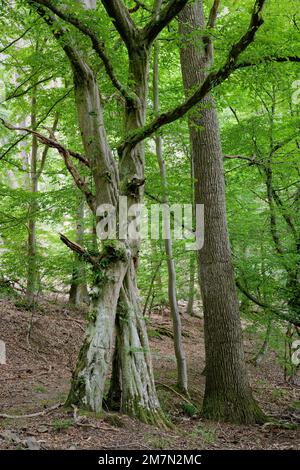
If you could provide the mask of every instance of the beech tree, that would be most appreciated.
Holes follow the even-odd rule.
[[[205,49],[205,55],[191,54],[192,48],[183,51],[192,60],[186,62],[192,83],[185,81],[187,96],[182,102],[164,113],[157,110],[156,116],[150,117],[148,90],[152,47],[159,34],[167,31],[172,20],[179,14],[182,27],[190,23],[189,28],[203,28],[203,16],[198,3],[187,6],[188,0],[173,0],[162,2],[158,10],[146,4],[147,19],[133,16],[144,7],[138,1],[130,8],[129,3],[121,0],[103,0],[99,2],[76,2],[76,7],[67,1],[63,3],[52,0],[24,1],[34,16],[47,24],[45,48],[49,47],[47,41],[54,39],[64,52],[72,73],[74,85],[74,100],[84,152],[71,149],[56,139],[55,135],[47,136],[35,128],[20,127],[4,121],[7,128],[28,133],[48,147],[54,149],[61,155],[67,169],[97,222],[105,218],[96,212],[99,207],[110,204],[115,208],[116,216],[124,212],[119,196],[126,196],[128,213],[143,200],[145,180],[145,140],[158,133],[163,126],[178,120],[191,111],[190,123],[200,104],[201,117],[196,118],[203,124],[202,112],[208,123],[202,134],[191,129],[196,178],[204,178],[196,185],[196,200],[206,205],[206,243],[199,256],[201,263],[201,284],[204,300],[206,331],[207,381],[204,409],[205,416],[242,422],[262,421],[263,415],[252,397],[245,368],[238,308],[226,221],[224,182],[217,122],[212,100],[209,93],[239,68],[252,65],[241,57],[263,24],[262,14],[265,0],[256,0],[249,15],[249,25],[239,39],[231,45],[222,65],[214,66],[213,62],[211,34],[200,35],[199,41]],[[130,236],[118,225],[116,240],[109,239],[91,250],[61,234],[61,241],[92,267],[93,277],[92,300],[85,337],[73,375],[67,403],[88,408],[97,412],[102,409],[106,382],[112,362],[112,375],[108,401],[114,408],[135,416],[146,422],[165,425],[167,421],[161,409],[156,392],[145,320],[139,300],[137,285],[137,274],[141,244],[140,240]],[[110,123],[104,120],[102,89],[104,85],[104,72],[119,99],[123,123],[123,134],[118,145],[111,143],[108,130]],[[115,47],[125,47],[126,57],[122,80],[117,74],[115,65],[105,40],[108,34],[102,23],[103,18],[109,24],[109,35],[115,39]],[[258,60],[285,62],[299,60],[293,56],[267,57]],[[209,29],[213,28],[219,2],[215,1],[209,16]],[[194,16],[185,17],[186,12],[200,12],[196,20]],[[91,176],[93,184],[88,184],[85,178],[86,170]],[[204,143],[207,148],[203,151],[195,146]],[[203,111],[203,103],[210,105]]]

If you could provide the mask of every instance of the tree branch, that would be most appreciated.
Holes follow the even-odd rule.
[[[255,156],[251,157],[249,157],[241,155],[224,155],[223,158],[226,159],[237,159],[244,160],[249,162],[249,165],[255,165],[253,164],[259,165],[260,163],[256,158]]]
[[[207,24],[207,28],[210,30],[214,29],[216,23],[217,15],[220,4],[220,0],[214,0],[214,2],[210,11],[208,20]],[[210,34],[207,34],[207,35],[203,37],[203,42],[205,46],[206,53],[211,59],[213,55],[213,47],[212,38]]]
[[[257,66],[267,62],[287,63],[289,62],[296,63],[300,62],[300,57],[298,56],[266,56],[257,61],[246,61],[240,62],[236,65],[235,69],[239,69],[248,67]]]
[[[70,155],[76,158],[87,166],[89,166],[88,161],[81,155],[77,153],[67,149],[55,140],[47,137],[40,133],[31,129],[24,127],[16,127],[6,123],[1,117],[0,120],[7,129],[12,130],[19,131],[23,131],[31,134],[36,136],[40,142],[49,147],[54,148],[63,156],[65,164],[69,172],[73,178],[77,186],[84,194],[86,198],[88,204],[93,213],[95,210],[95,198],[76,168],[73,164],[71,160]]]
[[[4,47],[5,48],[0,49],[0,54],[3,53],[9,48],[16,43],[26,35],[28,31],[29,31],[34,27],[32,26],[31,26],[25,30],[22,34],[21,36],[20,36],[16,39],[12,41]]]
[[[87,250],[80,245],[70,240],[64,235],[60,233],[59,236],[60,236],[60,240],[71,250],[81,257],[86,261],[87,261],[93,265],[96,265],[99,258],[94,256],[90,255]]]
[[[300,318],[297,317],[297,315],[293,315],[289,313],[284,313],[277,309],[273,307],[262,302],[246,290],[237,279],[236,284],[240,291],[250,300],[254,303],[262,308],[271,312],[282,319],[287,321],[298,327],[300,326]]]
[[[52,105],[48,110],[45,115],[41,118],[37,124],[38,128],[47,118],[55,107],[69,95],[73,89],[72,87],[70,90],[69,90]],[[12,150],[23,140],[27,137],[29,133],[27,132],[19,138],[14,142],[5,150],[3,154],[0,155],[0,160],[4,159],[7,154]]]
[[[27,81],[18,86],[15,91],[8,96],[2,103],[3,103],[12,99],[14,99],[23,96],[29,92],[31,90],[36,87],[40,84],[44,83],[54,78],[52,77],[54,76],[49,76],[49,77],[41,79],[35,83],[31,85],[25,90],[21,91],[18,93],[17,94],[17,90],[21,88]]]
[[[103,63],[106,72],[111,81],[114,86],[121,94],[127,101],[132,102],[133,98],[131,95],[129,95],[125,87],[121,83],[115,75],[112,64],[106,53],[105,49],[105,45],[103,41],[99,39],[97,33],[84,23],[75,16],[70,13],[61,10],[54,6],[51,1],[47,0],[35,0],[35,3],[45,6],[50,10],[56,15],[68,23],[73,25],[75,27],[86,36],[90,38],[94,50],[97,54]]]
[[[214,0],[214,2],[210,11],[209,18],[208,17],[207,27],[210,28],[214,28],[216,23],[217,15],[220,4],[220,0]]]
[[[266,0],[256,0],[248,29],[238,42],[233,45],[227,59],[226,63],[218,71],[210,73],[200,87],[186,100],[182,104],[167,112],[160,115],[149,124],[129,135],[125,141],[121,143],[118,149],[119,153],[123,152],[124,148],[132,148],[140,142],[154,133],[163,126],[177,120],[185,115],[191,108],[197,104],[215,87],[219,85],[227,79],[236,68],[237,61],[242,52],[244,52],[250,44],[254,41],[256,33],[263,23],[261,13]]]
[[[122,0],[102,0],[102,3],[106,11],[111,18],[114,25],[127,47],[129,49],[133,47],[135,43],[138,34],[138,30],[133,20],[130,15],[129,11],[125,5]]]
[[[37,174],[36,176],[38,181],[41,176],[43,172],[45,165],[48,152],[48,151],[50,147],[47,145],[46,144],[42,153],[41,162],[39,170],[38,169]],[[49,133],[50,138],[55,132],[57,128],[59,116],[58,113],[56,113],[52,127],[49,132]]]
[[[144,3],[139,1],[140,0],[133,0],[135,4],[135,6],[129,9],[129,11],[131,14],[136,12],[137,11],[141,8],[146,11],[150,12],[150,13],[152,12],[150,8],[147,7]]]
[[[157,36],[184,7],[188,2],[188,0],[170,0],[166,6],[160,11],[159,16],[155,13],[153,17],[147,25],[143,28],[142,33],[143,37],[147,42],[149,46]]]

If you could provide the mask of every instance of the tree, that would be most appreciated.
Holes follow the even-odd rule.
[[[141,15],[135,22],[132,15],[138,10],[130,11],[122,0],[101,0],[102,8],[86,11],[76,4],[76,11],[67,3],[63,8],[48,0],[27,2],[47,24],[69,60],[74,80],[75,103],[84,154],[69,149],[56,140],[31,129],[24,130],[34,135],[43,143],[57,150],[63,158],[66,167],[85,199],[95,218],[102,223],[105,217],[97,214],[97,208],[105,204],[112,204],[118,216],[124,210],[119,204],[119,196],[126,196],[129,211],[143,200],[145,178],[144,171],[144,140],[153,135],[163,126],[181,118],[204,99],[211,90],[222,83],[239,67],[248,67],[248,63],[239,61],[240,56],[254,40],[256,32],[262,25],[261,11],[265,2],[261,0],[255,2],[249,28],[231,47],[227,58],[221,66],[210,71],[182,103],[146,122],[148,79],[151,47],[156,38],[182,9],[188,1],[172,0],[164,4],[158,14],[151,11],[150,20],[145,22]],[[135,415],[148,422],[164,423],[165,419],[161,411],[156,394],[152,369],[145,322],[138,299],[136,283],[136,273],[139,261],[140,241],[118,233],[119,242],[109,239],[95,250],[89,250],[61,235],[61,240],[91,266],[94,276],[94,292],[87,331],[74,373],[68,403],[88,407],[97,411],[101,410],[105,384],[112,356],[113,345],[116,344],[113,365],[113,383],[117,392],[114,400],[123,411]],[[108,83],[103,77],[104,70],[115,93],[122,102],[118,109],[123,111],[124,134],[120,145],[108,144],[108,119],[104,124],[102,88]],[[126,62],[122,70],[126,70],[127,87],[116,76],[116,67],[105,47],[102,35],[111,37],[116,40],[116,48],[121,42],[126,49]],[[224,249],[229,257],[229,249],[223,216],[221,227],[225,239]],[[84,177],[86,171],[92,175],[92,184],[87,184]],[[224,191],[221,187],[220,207],[224,208]],[[243,367],[243,356],[240,351],[236,362]],[[117,147],[118,161],[111,150],[112,146]],[[231,318],[224,318],[224,331],[229,323]],[[235,292],[224,292],[235,300]],[[228,363],[226,371],[230,374],[232,365]],[[119,117],[112,124],[118,128]],[[229,262],[229,273],[232,279],[232,271]],[[50,42],[51,36],[43,30]],[[118,33],[112,31],[111,22]],[[245,377],[243,369],[240,374]]]
[[[264,420],[264,415],[253,398],[247,375],[244,353],[238,301],[227,226],[225,198],[225,187],[222,152],[218,121],[213,97],[208,93],[202,100],[198,110],[191,115],[189,123],[192,156],[195,175],[195,204],[205,204],[205,245],[198,255],[200,279],[203,303],[206,361],[205,372],[206,380],[203,407],[203,414],[206,418],[244,423],[260,422]],[[187,96],[192,88],[204,82],[213,60],[213,47],[210,36],[205,36],[205,23],[202,2],[197,1],[186,6],[180,14],[180,32],[182,36],[181,59],[183,79]],[[208,28],[214,28],[214,26],[220,1],[215,1],[209,17]]]
[[[181,320],[178,305],[176,287],[176,273],[173,252],[173,247],[171,235],[171,222],[169,217],[164,217],[163,223],[164,225],[165,238],[164,242],[167,261],[168,273],[168,296],[173,324],[175,354],[177,363],[177,383],[179,387],[184,393],[188,394],[188,381],[186,357],[183,349]],[[168,187],[166,171],[166,166],[163,154],[163,140],[160,135],[156,135],[155,138],[156,153],[159,167],[162,187],[162,202],[165,208],[170,209],[168,194]],[[157,40],[154,46],[153,83],[153,98],[155,115],[158,116],[160,112],[159,81],[159,44]],[[162,2],[158,0],[155,5],[155,12],[157,12],[157,18],[159,18],[159,12]]]

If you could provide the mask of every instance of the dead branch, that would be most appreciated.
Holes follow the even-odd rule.
[[[99,258],[95,256],[91,256],[83,247],[67,238],[66,236],[60,233],[59,236],[60,236],[60,240],[70,249],[81,257],[82,257],[93,265],[96,265],[99,260]]]
[[[78,415],[78,408],[74,405],[72,405],[73,411],[73,417],[75,425],[81,427],[92,428],[100,430],[116,432],[118,431],[114,427],[108,426],[103,425],[99,426],[92,423],[88,423],[87,421],[87,417]]]
[[[0,414],[0,418],[7,419],[24,419],[31,418],[39,416],[43,416],[50,413],[63,406],[63,403],[58,403],[47,409],[40,412],[30,414],[22,415],[14,415],[4,414]]]
[[[186,402],[191,405],[193,405],[193,403],[186,397],[178,392],[173,388],[163,383],[159,382],[155,382],[157,386],[163,387],[170,391],[181,398],[182,399]]]

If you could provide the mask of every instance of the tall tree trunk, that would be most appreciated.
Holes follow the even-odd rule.
[[[77,306],[83,303],[89,303],[89,297],[86,280],[86,267],[84,262],[77,256],[79,255],[74,255],[74,264],[72,276],[72,280],[69,295],[69,303],[75,306]],[[79,203],[76,216],[76,241],[79,245],[83,245],[84,241],[84,215],[85,201],[84,196],[80,192],[78,204]]]
[[[190,254],[189,267],[189,284],[188,301],[186,313],[189,315],[193,316],[193,312],[195,292],[195,288],[196,266],[196,259],[195,255],[192,251]],[[193,159],[191,155],[189,155],[190,159],[191,186],[191,203],[193,207],[193,219],[195,223],[195,183],[194,164]]]
[[[136,281],[140,242],[133,238],[125,238],[118,242],[108,240],[104,245],[107,249],[107,253],[102,254],[106,263],[94,267],[94,294],[87,333],[77,362],[67,403],[76,403],[96,411],[101,411],[105,384],[111,361],[115,335],[117,335],[112,384],[120,384],[121,394],[116,391],[113,401],[120,399],[120,408],[125,412],[133,415],[147,422],[161,424],[165,422],[156,393],[146,326],[138,300]],[[128,211],[135,204],[141,202],[143,194],[144,166],[144,151],[142,143],[133,150],[124,149],[120,157],[120,185],[118,171],[107,141],[103,120],[103,112],[99,95],[99,91],[94,74],[87,64],[69,46],[65,46],[65,50],[71,61],[74,73],[75,93],[79,123],[86,155],[89,160],[95,186],[95,196],[96,208],[102,204],[111,204],[118,209],[119,189],[127,197]],[[126,132],[136,129],[145,123],[149,52],[138,48],[131,51],[130,62],[130,84],[135,83],[134,91],[139,98],[139,106],[126,108],[125,122]]]
[[[206,361],[206,381],[203,405],[203,414],[206,418],[241,423],[263,422],[264,415],[253,398],[247,374],[238,304],[226,218],[225,191],[223,164],[218,122],[214,102],[212,96],[206,96],[198,109],[190,118],[189,125],[196,184],[195,191],[195,204],[204,204],[205,216],[205,238],[204,247],[200,250],[198,259],[200,264],[200,284],[203,300]],[[180,32],[183,37],[181,52],[181,62],[184,85],[187,95],[195,85],[203,82],[211,61],[202,40],[202,33],[205,27],[202,2],[196,1],[184,8],[180,14]]]
[[[181,391],[188,394],[188,383],[187,364],[182,342],[182,331],[181,320],[178,305],[176,287],[176,272],[173,254],[173,250],[171,234],[171,224],[169,216],[163,216],[165,253],[166,253],[168,273],[168,296],[173,325],[174,347],[177,366],[177,384]],[[162,201],[165,206],[169,208],[166,167],[163,155],[163,141],[160,135],[155,136],[156,153],[160,170],[160,175],[163,192],[162,197]],[[153,86],[153,93],[154,111],[156,116],[160,114],[159,82],[159,43],[157,40],[154,46]],[[158,0],[158,11],[161,2]]]
[[[187,314],[192,316],[194,315],[193,310],[194,305],[195,287],[195,282],[196,262],[195,257],[193,253],[190,254],[189,267],[189,283],[188,302],[186,312]]]
[[[37,245],[36,238],[36,214],[38,207],[35,199],[38,189],[37,163],[38,147],[37,137],[33,134],[30,161],[30,187],[32,199],[31,199],[29,207],[28,235],[27,252],[27,258],[28,262],[27,269],[27,275],[26,298],[29,304],[33,304],[34,302],[37,289],[37,281],[38,275],[37,270],[36,249]],[[36,87],[34,87],[31,103],[31,128],[36,130],[36,116],[37,110]]]
[[[131,239],[129,235],[128,240],[132,256],[125,277],[121,293],[118,311],[120,330],[119,342],[121,349],[121,371],[122,393],[121,407],[122,411],[135,416],[146,422],[161,424],[165,424],[166,420],[161,411],[155,388],[150,348],[148,342],[147,328],[141,305],[138,300],[138,292],[136,278],[136,273],[139,261],[140,240]],[[126,134],[136,130],[145,124],[148,88],[149,61],[150,51],[148,47],[138,44],[129,51],[129,81],[128,85],[133,93],[138,97],[138,106],[126,106],[125,117],[125,130]],[[127,197],[128,211],[136,204],[143,202],[144,190],[144,144],[140,143],[133,149],[124,148],[121,154],[120,174],[122,193]]]

